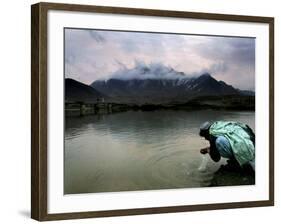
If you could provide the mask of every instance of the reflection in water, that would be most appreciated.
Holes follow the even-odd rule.
[[[78,193],[105,192],[137,190],[183,188],[208,186],[213,176],[212,174],[218,169],[223,160],[219,163],[215,163],[208,159],[207,168],[203,170],[199,169],[202,159],[198,149],[205,147],[208,143],[198,135],[198,129],[201,123],[207,120],[230,120],[243,122],[249,124],[254,130],[255,112],[240,112],[203,110],[199,111],[180,111],[160,110],[150,112],[134,111],[105,115],[98,115],[66,118],[65,129],[65,159],[64,188],[65,194]]]

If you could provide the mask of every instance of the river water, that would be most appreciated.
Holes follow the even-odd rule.
[[[231,120],[246,123],[255,130],[255,112],[220,111],[210,110],[186,111],[160,110],[156,111],[132,111],[103,115],[96,115],[81,117],[66,117],[65,126],[64,179],[64,193],[66,194],[146,190],[181,188],[202,187],[209,185],[214,173],[225,161],[221,160],[218,164],[208,159],[206,170],[199,169],[202,161],[202,156],[199,152],[200,148],[208,146],[208,142],[198,135],[200,124],[207,120]]]

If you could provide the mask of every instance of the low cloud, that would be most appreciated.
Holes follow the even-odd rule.
[[[175,71],[172,67],[168,67],[159,62],[155,62],[148,64],[144,63],[143,61],[135,60],[135,64],[134,68],[130,69],[129,69],[125,67],[121,68],[109,76],[108,78],[112,78],[124,80],[139,79],[177,79],[188,78],[189,76],[182,72]]]
[[[238,88],[253,90],[255,85],[255,38],[244,38],[185,35],[130,32],[91,30],[65,29],[65,76],[73,78],[85,83],[89,84],[98,79],[107,79],[113,76],[125,79],[138,77],[140,76],[136,74],[146,67],[150,70],[141,76],[141,78],[153,78],[157,77],[170,78],[178,76],[183,76],[175,71],[183,72],[187,76],[195,76],[207,72],[216,78],[224,81]]]

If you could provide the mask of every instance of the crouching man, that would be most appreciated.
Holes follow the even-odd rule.
[[[210,146],[202,149],[199,151],[203,154],[209,153],[209,154],[213,161],[217,162],[223,157],[229,159],[228,162],[230,164],[234,167],[238,167],[242,168],[248,166],[252,167],[253,171],[255,171],[255,135],[252,130],[249,126],[238,122],[226,121],[217,121],[212,123],[207,121],[200,126],[200,130],[199,135],[203,137],[210,142]]]

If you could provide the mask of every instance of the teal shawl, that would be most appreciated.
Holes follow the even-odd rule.
[[[229,142],[232,148],[232,149],[234,156],[239,163],[241,165],[242,165],[254,159],[255,157],[255,147],[253,143],[250,138],[249,134],[247,133],[247,129],[246,125],[242,124],[243,123],[224,121],[217,121],[212,124],[209,130],[210,134],[216,137],[223,136],[228,139]]]

